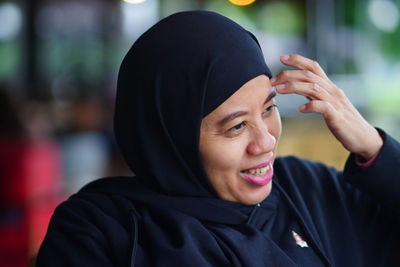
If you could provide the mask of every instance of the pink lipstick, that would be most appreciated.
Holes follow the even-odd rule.
[[[262,186],[263,186],[269,183],[272,179],[273,175],[273,171],[272,160],[269,161],[264,163],[263,163],[246,170],[240,172],[241,176],[249,182],[255,185]]]

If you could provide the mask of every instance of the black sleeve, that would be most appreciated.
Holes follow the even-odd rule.
[[[398,266],[398,253],[400,249],[400,232],[398,226],[400,219],[400,144],[394,139],[381,131],[384,139],[384,144],[375,161],[368,168],[361,168],[355,162],[354,155],[350,155],[343,172],[338,171],[323,164],[291,157],[278,160],[276,166],[278,183],[298,211],[299,215],[310,230],[310,235],[314,236],[322,249],[334,266]]]
[[[363,192],[384,203],[389,205],[394,206],[398,209],[400,208],[400,143],[398,142],[390,136],[379,130],[382,137],[383,135],[384,142],[383,146],[377,157],[370,167],[364,168],[359,167],[355,162],[355,155],[351,154],[348,160],[347,160],[343,174],[345,180]]]

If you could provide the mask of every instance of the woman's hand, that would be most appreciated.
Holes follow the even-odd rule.
[[[328,127],[333,134],[343,145],[348,150],[361,156],[365,159],[370,159],[379,151],[383,144],[382,139],[376,129],[369,124],[354,107],[341,89],[336,86],[326,75],[317,62],[299,55],[293,54],[280,57],[283,64],[297,68],[296,70],[284,70],[271,80],[272,85],[276,87],[279,94],[295,94],[302,95],[308,98],[309,102],[299,107],[299,111],[303,113],[319,113],[323,116]]]

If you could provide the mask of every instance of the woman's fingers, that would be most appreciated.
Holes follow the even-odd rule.
[[[325,119],[329,119],[331,113],[332,114],[333,106],[328,102],[323,101],[319,100],[311,100],[311,101],[307,103],[302,105],[298,108],[300,112],[305,113],[318,113],[322,115]]]
[[[274,86],[280,84],[282,84],[294,81],[311,83],[318,84],[322,87],[327,89],[328,90],[332,87],[332,83],[328,80],[308,70],[285,70],[281,72],[277,75],[277,76],[271,79],[271,84]]]
[[[275,77],[271,79],[271,84],[276,87],[278,93],[285,94],[296,94],[304,96],[311,100],[322,100],[335,102],[339,101],[343,97],[339,88],[331,82],[317,62],[296,54],[291,54],[293,55],[281,56],[281,61],[287,65],[297,68],[299,68],[294,70],[285,70],[281,72]]]
[[[304,96],[310,101],[299,107],[299,111],[303,113],[318,113],[323,116],[328,127],[336,138],[342,143],[345,148],[368,159],[374,155],[379,150],[383,143],[378,133],[360,114],[354,107],[342,90],[333,83],[326,75],[317,62],[299,55],[292,54],[288,56],[282,56],[281,61],[286,65],[297,68],[294,70],[284,70],[275,77],[271,79],[271,84],[276,87],[277,92],[281,94],[295,94]]]
[[[318,83],[298,82],[287,82],[280,84],[276,85],[276,90],[281,94],[296,94],[301,95],[306,97],[310,100],[319,99],[325,99],[329,96],[326,90],[319,85]]]
[[[285,55],[280,57],[281,62],[286,65],[289,66],[304,70],[308,70],[324,78],[328,78],[318,62],[297,54],[293,54],[289,55]]]

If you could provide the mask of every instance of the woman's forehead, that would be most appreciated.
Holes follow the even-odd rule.
[[[269,79],[266,75],[261,75],[256,77],[249,81],[245,84],[206,117],[212,117],[216,119],[218,117],[225,116],[221,120],[221,124],[223,124],[225,120],[229,120],[229,116],[243,115],[242,113],[248,112],[252,109],[261,107],[273,98],[276,94],[275,89],[271,85]]]

